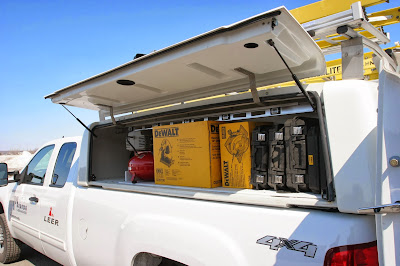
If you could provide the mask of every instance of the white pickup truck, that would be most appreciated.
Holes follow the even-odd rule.
[[[389,55],[361,37],[352,36],[351,41],[361,39],[375,51],[379,64],[379,82],[353,79],[304,85],[303,94],[298,86],[261,90],[257,87],[288,81],[293,77],[283,61],[299,79],[325,74],[326,68],[324,55],[311,37],[283,6],[228,26],[217,29],[143,56],[116,68],[60,90],[48,96],[54,103],[98,110],[101,120],[90,125],[80,138],[65,138],[49,142],[39,149],[27,166],[11,180],[7,181],[7,166],[0,163],[0,235],[0,261],[8,264],[19,257],[19,240],[63,265],[379,265],[400,265],[400,169],[399,165],[400,145],[400,78],[396,51]],[[150,182],[125,182],[130,154],[126,140],[132,130],[150,130],[155,126],[213,120],[222,122],[245,121],[267,122],[271,125],[281,124],[294,117],[304,117],[318,121],[321,166],[319,178],[320,192],[286,190],[281,177],[270,182],[283,184],[278,191],[265,185],[267,189],[203,188],[161,185]],[[352,71],[352,62],[342,70],[344,75]],[[221,95],[197,101],[192,100],[216,95]],[[299,184],[305,179],[296,179]]]

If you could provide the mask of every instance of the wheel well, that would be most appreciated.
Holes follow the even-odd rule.
[[[3,213],[4,213],[4,209],[2,204],[0,201],[0,214]]]
[[[141,252],[141,253],[136,254],[132,261],[132,266],[145,266],[143,265],[150,266],[186,266],[186,264],[181,263],[177,261],[164,257],[154,254],[145,252]]]

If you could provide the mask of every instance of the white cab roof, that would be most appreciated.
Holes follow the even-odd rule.
[[[318,46],[285,7],[280,7],[227,26],[224,26],[146,55],[110,70],[57,91],[45,97],[56,103],[96,110],[109,110],[108,106],[113,107],[114,115],[163,105],[176,103],[224,93],[242,91],[249,89],[249,77],[234,69],[242,68],[255,74],[257,87],[291,80],[291,75],[273,48],[265,41],[272,39],[285,60],[299,79],[320,75],[325,73],[326,68],[324,56]],[[117,84],[118,80],[132,80],[135,84],[130,86]],[[258,46],[255,48],[246,48],[246,46]]]

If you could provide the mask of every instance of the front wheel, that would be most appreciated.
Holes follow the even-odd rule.
[[[0,262],[3,263],[8,263],[16,261],[20,256],[21,250],[19,246],[11,235],[9,229],[7,225],[7,221],[4,213],[1,213],[0,216]]]

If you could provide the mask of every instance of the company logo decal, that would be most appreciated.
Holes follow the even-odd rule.
[[[27,205],[22,204],[18,202],[18,198],[14,199],[16,200],[12,200],[10,201],[11,207],[13,211],[16,210],[16,211],[21,213],[23,214],[27,214],[28,207],[27,206]]]
[[[54,218],[53,208],[51,207],[50,206],[49,214],[48,216],[44,216],[44,222],[51,224],[55,226],[59,226],[59,220]]]
[[[297,240],[289,240],[289,239],[272,236],[266,236],[256,241],[258,242],[255,243],[270,246],[270,249],[278,251],[279,249],[284,247],[290,250],[304,253],[304,256],[312,258],[314,258],[317,250],[317,246],[310,242],[301,241]]]
[[[177,127],[171,127],[173,128],[157,129],[154,131],[155,135],[156,138],[169,137],[178,137],[179,135],[179,128]]]
[[[210,126],[211,130],[211,133],[214,134],[219,134],[219,125],[212,125]]]
[[[224,178],[225,186],[229,186],[230,185],[229,180],[229,165],[228,161],[223,161],[223,174]]]

